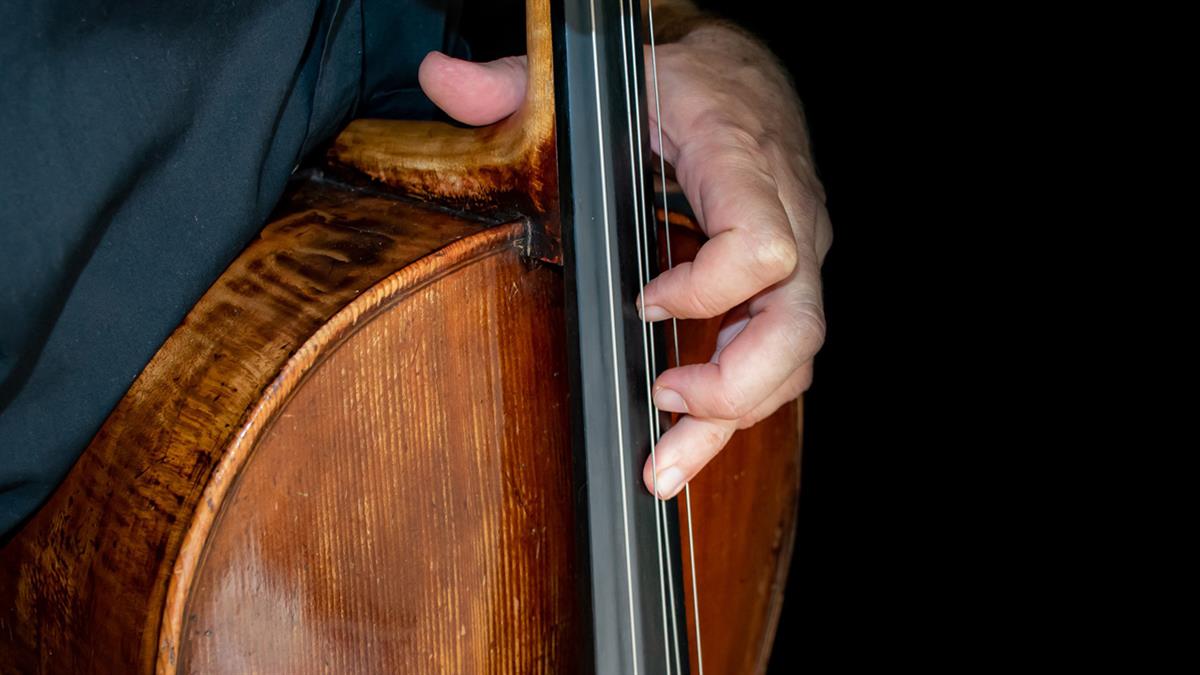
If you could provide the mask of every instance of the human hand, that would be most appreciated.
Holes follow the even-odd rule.
[[[714,354],[708,363],[671,368],[658,376],[652,397],[660,410],[685,414],[658,442],[653,465],[648,460],[642,477],[648,489],[668,499],[676,494],[724,447],[736,430],[756,424],[807,389],[812,379],[812,360],[825,334],[819,269],[833,237],[822,188],[813,171],[801,106],[785,73],[761,44],[735,29],[716,24],[697,27],[677,42],[659,45],[655,54],[661,91],[662,139],[660,147],[655,105],[649,102],[651,147],[674,166],[680,184],[708,238],[694,259],[665,271],[647,285],[638,301],[647,321],[725,317]],[[527,72],[523,56],[476,64],[432,52],[421,65],[419,79],[426,94],[450,116],[469,125],[491,124],[516,111],[524,96]]]

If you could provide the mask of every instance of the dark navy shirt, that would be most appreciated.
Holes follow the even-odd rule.
[[[296,165],[354,116],[428,117],[434,110],[417,85],[417,65],[433,49],[462,53],[454,31],[456,0],[190,0],[186,2],[87,0],[0,2],[0,536],[33,512],[54,489],[137,375],[200,296],[264,224]]]

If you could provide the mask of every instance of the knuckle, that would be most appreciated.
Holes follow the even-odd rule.
[[[726,382],[716,397],[716,408],[713,412],[722,419],[735,420],[741,419],[752,412],[753,407],[745,393],[741,388]]]
[[[758,153],[760,149],[758,137],[743,125],[728,119],[714,130],[714,140],[734,152],[745,155],[752,155]]]
[[[810,388],[813,380],[813,371],[811,362],[801,367],[797,372],[784,386],[781,396],[775,397],[775,401],[767,405],[761,405],[738,420],[738,429],[744,429],[749,428],[775,414],[779,409],[798,398]]]
[[[826,336],[827,328],[825,317],[820,306],[812,302],[802,302],[796,306],[791,314],[788,336],[793,352],[797,358],[807,361],[823,344]]]
[[[780,233],[770,233],[757,238],[751,246],[751,259],[762,279],[768,283],[775,283],[788,277],[796,268],[799,257],[795,240],[790,236]]]
[[[813,370],[810,365],[801,370],[794,386],[789,393],[789,401],[798,397],[807,391],[811,387],[813,380]]]
[[[823,217],[819,212],[817,223],[817,230],[815,238],[815,246],[818,264],[821,264],[831,249],[834,242],[834,232],[827,216]]]
[[[788,161],[789,153],[788,143],[784,139],[779,132],[771,129],[765,129],[762,133],[756,136],[755,140],[758,150],[779,165],[786,166],[790,164]]]
[[[761,154],[761,148],[758,130],[747,125],[751,117],[746,115],[737,115],[734,111],[738,104],[733,100],[723,105],[715,106],[696,114],[695,123],[696,129],[703,131],[696,139],[699,148],[703,148],[705,155],[730,158],[745,159]]]
[[[698,284],[693,288],[690,298],[691,311],[695,318],[707,318],[716,316],[728,310],[727,304],[713,293],[713,289],[707,284]]]
[[[760,92],[771,91],[775,83],[767,70],[757,60],[742,64],[735,71],[735,76],[744,91],[753,92]]]
[[[773,414],[777,407],[775,406],[760,405],[744,415],[738,418],[737,425],[738,429],[745,429],[753,426]]]
[[[703,437],[704,447],[710,448],[714,451],[718,450],[724,445],[725,439],[725,435],[715,428],[706,428],[703,432]]]
[[[738,419],[738,429],[746,429],[752,427],[773,414],[779,408],[766,409],[760,407]]]

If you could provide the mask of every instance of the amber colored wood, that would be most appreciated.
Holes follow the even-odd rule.
[[[283,205],[280,219],[268,226],[197,304],[140,375],[46,505],[0,551],[0,673],[151,673],[160,654],[159,629],[168,587],[195,560],[201,540],[184,549],[184,535],[219,506],[213,490],[234,477],[223,472],[247,427],[250,413],[269,400],[277,377],[319,331],[327,331],[332,318],[380,281],[420,259],[433,268],[452,254],[444,247],[463,237],[511,238],[520,228],[485,231],[483,223],[391,199],[340,192],[314,184],[300,190]]]
[[[793,548],[799,492],[801,401],[786,405],[769,418],[734,435],[726,447],[691,484],[702,642],[706,672],[753,674],[765,672],[771,651]],[[661,267],[692,260],[706,238],[697,222],[675,209],[667,213],[660,206],[656,211],[661,241],[670,232],[672,262],[662,250]],[[720,319],[679,322],[681,364],[706,362],[712,354],[721,325]],[[693,674],[700,671],[696,653],[694,597],[689,592],[686,597]],[[677,200],[683,191],[675,179],[655,177],[656,190]],[[688,561],[687,512],[680,497],[683,559]],[[685,585],[691,589],[691,568],[684,564]],[[666,229],[664,217],[669,215],[670,229]]]
[[[562,355],[562,274],[545,266],[528,270],[510,245],[423,284],[381,298],[378,311],[359,315],[354,331],[300,382],[285,384],[275,396],[290,398],[274,413],[222,508],[186,603],[180,671],[192,673],[573,673],[577,630],[566,376]]]
[[[571,672],[580,623],[574,595],[574,515],[570,512],[561,283],[553,269],[521,261],[533,238],[558,232],[548,0],[528,0],[530,91],[518,114],[489,128],[470,130],[427,124],[356,120],[330,149],[331,170],[351,171],[439,205],[428,205],[314,178],[291,191],[273,222],[213,285],[142,373],[47,504],[0,551],[0,673],[489,672]],[[793,404],[735,439],[691,487],[705,672],[761,673],[771,644],[792,544],[798,483],[799,407]],[[684,322],[680,335],[684,362],[708,359],[717,322]],[[448,204],[494,214],[518,207],[530,220],[507,224],[443,208]],[[686,228],[673,247],[679,261],[700,245],[695,228]],[[689,627],[697,605],[688,597]]]
[[[569,488],[561,281],[553,268],[520,262],[524,224],[494,226],[394,198],[338,188],[317,180],[293,192],[274,221],[205,295],[144,371],[47,505],[0,552],[0,673],[325,672],[572,672],[579,625]],[[736,439],[692,487],[706,671],[760,673],[771,641],[791,546],[797,475],[797,409],[790,407]],[[704,358],[715,339],[715,324],[687,322],[681,335],[684,359]],[[677,256],[687,256],[688,241],[676,239]]]
[[[786,405],[769,418],[735,434],[724,450],[690,484],[697,564],[697,583],[705,672],[752,674],[765,672],[774,639],[793,547],[799,492],[802,406],[800,400]],[[673,263],[691,261],[706,238],[698,223],[677,210],[668,212],[656,207],[661,236],[670,231]],[[707,362],[711,355],[721,326],[720,319],[679,322],[681,364]],[[700,672],[696,651],[694,597],[689,593],[686,597],[693,674]],[[656,190],[678,199],[683,190],[674,179],[656,177]],[[681,508],[682,546],[685,563],[688,555],[686,508]],[[685,585],[691,589],[691,565],[684,565]],[[664,268],[670,263],[664,256],[660,263]],[[670,221],[670,230],[664,227],[666,215]]]
[[[799,492],[801,409],[799,400],[785,406],[755,426],[737,432],[723,449],[689,485],[696,566],[696,589],[698,597],[704,672],[752,675],[765,672],[772,647],[793,548]],[[714,350],[721,319],[679,321],[680,362],[684,364],[707,362]],[[686,495],[679,497],[686,608],[692,673],[700,673],[695,634],[696,602],[693,596]],[[705,239],[697,223],[672,212],[671,225],[672,258],[676,264],[692,260]],[[669,358],[674,363],[673,346]]]
[[[330,151],[330,158],[390,186],[425,199],[451,202],[470,208],[520,205],[557,239],[557,179],[555,147],[554,79],[549,0],[526,0],[527,56],[530,64],[526,98],[515,114],[493,125],[479,128],[462,128],[443,123],[388,120],[355,120],[338,136]]]
[[[797,401],[782,408],[772,417],[736,434],[723,451],[690,483],[697,565],[697,581],[705,672],[756,674],[765,673],[775,635],[794,544],[799,486],[801,405]],[[695,636],[693,596],[686,596],[690,635]],[[687,560],[686,511],[681,510],[684,553]],[[685,351],[698,342],[694,333],[680,351]],[[692,572],[685,566],[685,583],[690,589]],[[696,665],[695,640],[691,640],[692,663]],[[711,343],[706,338],[703,343],[711,354]]]

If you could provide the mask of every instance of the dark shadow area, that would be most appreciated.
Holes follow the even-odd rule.
[[[906,51],[892,23],[882,17],[857,16],[806,5],[782,21],[780,6],[713,0],[703,3],[762,37],[790,71],[805,107],[818,172],[827,192],[827,204],[834,227],[834,244],[823,269],[828,338],[816,361],[814,384],[806,395],[802,489],[795,549],[769,673],[791,673],[797,664],[839,663],[844,666],[885,657],[890,649],[880,642],[898,619],[894,591],[902,585],[906,543],[897,534],[898,506],[890,496],[896,494],[903,454],[910,446],[897,411],[904,384],[888,378],[905,356],[888,337],[912,330],[896,309],[910,281],[894,274],[904,249],[903,230],[912,217],[895,177],[912,139],[903,121],[910,113],[905,107],[921,104],[896,56]]]
[[[949,116],[943,106],[947,92],[932,89],[928,75],[954,56],[914,38],[902,28],[921,21],[913,16],[865,15],[865,11],[718,0],[702,0],[699,4],[746,27],[768,44],[791,73],[806,110],[815,157],[836,236],[823,270],[828,336],[816,362],[814,384],[805,397],[805,433],[801,499],[795,550],[769,672],[783,674],[831,661],[845,667],[891,658],[914,645],[894,643],[921,623],[913,600],[923,593],[915,571],[923,549],[920,522],[910,505],[918,489],[906,482],[931,456],[920,445],[928,439],[909,413],[919,404],[923,364],[907,350],[916,341],[936,346],[940,336],[920,334],[924,309],[914,300],[943,281],[906,257],[929,242],[931,251],[945,248],[924,209],[947,209],[948,198],[937,187],[946,176],[933,173],[925,142]],[[522,26],[503,3],[467,3],[464,28],[478,60],[522,52],[520,43],[506,43],[506,36],[521,36]]]
[[[897,660],[902,652],[929,653],[943,649],[935,623],[930,579],[955,575],[949,563],[931,563],[929,550],[952,544],[969,526],[956,525],[936,547],[927,534],[934,521],[963,518],[951,503],[934,505],[929,483],[950,478],[950,468],[934,460],[939,435],[959,423],[945,405],[944,394],[967,399],[963,391],[931,395],[937,379],[930,352],[944,359],[962,348],[944,328],[969,301],[944,301],[966,290],[941,267],[943,260],[971,260],[965,233],[975,227],[979,206],[967,207],[954,187],[972,175],[965,167],[939,161],[935,138],[959,126],[957,95],[970,77],[937,79],[956,65],[956,53],[914,28],[926,19],[911,12],[873,12],[804,4],[787,13],[779,5],[711,0],[700,3],[742,24],[767,42],[791,73],[805,107],[818,173],[825,187],[835,241],[822,269],[828,337],[816,360],[814,382],[805,399],[804,453],[797,539],[769,673],[796,673],[795,664],[838,663],[839,669]],[[955,436],[956,457],[969,457],[981,429]],[[969,486],[967,472],[951,480]],[[970,136],[962,135],[963,152],[969,152]]]

